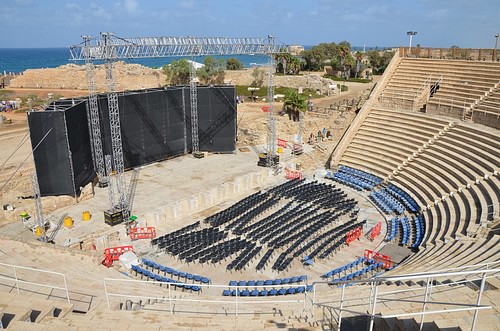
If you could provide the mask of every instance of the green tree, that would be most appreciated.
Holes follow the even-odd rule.
[[[387,51],[383,52],[382,53],[376,50],[370,50],[368,53],[368,58],[370,62],[370,66],[373,70],[374,74],[379,74],[383,73],[386,68],[394,55],[394,52]]]
[[[173,61],[168,65],[163,66],[163,70],[167,77],[167,81],[168,81],[170,85],[185,85],[189,84],[190,76],[190,63],[185,59],[181,59],[177,61]]]
[[[258,87],[262,87],[263,85],[265,73],[263,69],[257,67],[257,68],[254,69],[252,73],[253,80],[251,86]]]
[[[208,85],[211,84],[223,84],[225,76],[225,61],[222,59],[218,60],[210,56],[207,56],[204,61],[204,67],[197,69],[197,76],[202,84]]]
[[[277,61],[277,65],[276,69],[277,73],[281,73],[289,75],[296,75],[299,73],[301,66],[301,62],[298,58],[293,56],[289,53],[280,53],[275,55],[275,60]]]
[[[243,69],[243,65],[242,62],[235,58],[228,58],[226,62],[226,69],[229,70],[241,70]]]
[[[287,64],[287,68],[288,73],[294,75],[298,75],[300,71],[302,63],[300,59],[296,57],[292,57],[291,62]]]
[[[299,118],[299,112],[307,112],[307,103],[305,97],[296,91],[291,90],[286,92],[285,94],[283,106],[290,119],[297,121]]]

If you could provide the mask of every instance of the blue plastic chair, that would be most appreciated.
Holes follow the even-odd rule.
[[[254,297],[259,295],[259,291],[257,290],[253,290],[250,292],[250,296]]]
[[[229,284],[231,286],[237,286],[238,284],[238,282],[236,281],[230,281]]]
[[[292,287],[290,288],[288,288],[286,292],[286,294],[295,294],[296,292],[296,288]]]
[[[259,292],[259,296],[267,296],[268,292],[267,290],[262,290]]]
[[[277,295],[278,291],[274,289],[272,289],[269,291],[269,295],[273,296]]]
[[[287,290],[283,288],[280,289],[280,291],[279,289],[277,294],[280,295],[285,295]]]
[[[250,296],[249,295],[249,291],[248,290],[245,290],[241,291],[241,296],[246,297]]]
[[[226,289],[224,290],[223,291],[222,295],[225,296],[231,296],[231,290]]]

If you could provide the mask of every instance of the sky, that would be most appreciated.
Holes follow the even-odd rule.
[[[287,44],[314,45],[324,42],[339,42],[347,39],[353,46],[364,46],[379,47],[409,45],[408,31],[417,31],[413,39],[413,46],[419,44],[423,47],[449,47],[453,45],[472,48],[493,48],[495,44],[495,34],[500,33],[500,0],[297,0],[71,0],[0,0],[0,10],[2,21],[0,28],[0,48],[65,47],[80,43],[82,35],[99,36],[99,32],[111,32],[120,37],[184,36],[257,37],[275,36],[278,43]]]

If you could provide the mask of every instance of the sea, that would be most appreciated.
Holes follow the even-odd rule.
[[[83,64],[83,61],[69,61],[70,53],[68,48],[0,48],[0,76],[4,73],[20,73],[27,69],[50,68],[54,68],[63,65],[72,63],[79,64]],[[249,68],[255,66],[265,66],[268,62],[268,57],[260,55],[233,55],[231,56],[214,56],[215,58],[226,59],[233,57],[241,61],[245,68]],[[133,59],[123,60],[128,63],[135,63],[154,68],[159,68],[181,58],[177,57],[168,57],[167,58]],[[204,57],[195,57],[194,61],[203,63]]]
[[[70,55],[69,48],[0,48],[0,75],[7,73],[20,73],[28,69],[53,68],[70,63],[83,64],[82,62],[69,61]],[[248,68],[256,66],[265,66],[268,62],[268,57],[260,55],[233,55],[231,56],[215,56],[215,58],[227,59],[233,57],[241,61],[244,67]],[[175,60],[180,59],[177,57],[170,57],[166,58],[136,59],[124,60],[128,63],[135,63],[154,68],[159,68]],[[204,57],[196,57],[194,61],[203,63]],[[363,50],[363,47],[352,47],[353,50]],[[314,46],[304,46],[305,49],[310,49]],[[366,50],[372,49],[372,47],[366,47]]]

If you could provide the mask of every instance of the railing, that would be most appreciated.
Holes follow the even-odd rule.
[[[335,283],[336,288],[332,289],[329,282],[314,282],[312,297],[308,297],[314,319],[316,309],[321,308],[331,313],[330,325],[340,330],[343,315],[352,314],[369,318],[369,331],[373,330],[375,319],[385,319],[401,317],[420,317],[420,330],[422,330],[426,315],[470,311],[474,311],[471,330],[475,330],[479,310],[492,309],[490,305],[481,305],[481,298],[485,288],[486,278],[497,277],[500,272],[500,261],[458,268],[453,268],[436,272],[432,272],[383,277],[376,277],[367,280],[340,282]],[[433,301],[431,296],[444,287],[447,295],[451,297],[453,293],[460,293],[460,288],[467,287],[480,280],[479,288],[475,303],[450,301],[446,302]],[[382,309],[377,310],[378,305],[387,303],[407,307],[411,304],[421,305],[421,308],[413,312],[382,314]],[[381,292],[387,287],[384,282],[403,282],[405,281],[413,281],[408,289],[387,291]],[[317,293],[321,293],[324,301],[316,299]],[[335,294],[340,295],[340,299],[332,300]],[[474,270],[459,270],[464,268],[481,268]],[[337,312],[337,317],[336,321],[332,312]],[[419,285],[416,281],[423,281],[424,285]],[[323,295],[327,290],[329,294],[327,298]],[[446,280],[446,283],[436,283],[441,280]],[[350,289],[355,294],[347,294]],[[363,291],[369,292],[363,296]]]
[[[4,267],[8,270],[2,270],[0,273],[0,282],[6,281],[9,282],[13,282],[16,288],[18,294],[20,294],[20,290],[23,289],[21,285],[33,285],[37,287],[48,288],[54,290],[60,290],[65,292],[68,303],[71,303],[65,274],[61,273],[38,269],[2,263],[0,263],[0,268]],[[62,281],[63,285],[64,286],[50,285],[46,275],[50,276],[51,274],[60,280],[55,279],[56,284]],[[29,278],[27,277],[35,279],[35,281],[29,281],[24,278]],[[12,271],[12,275],[5,274],[9,270]],[[29,291],[37,292],[30,287]]]
[[[225,312],[228,312],[229,307],[234,307],[234,313],[237,317],[241,311],[241,306],[243,305],[261,309],[265,309],[266,305],[295,303],[300,305],[300,310],[305,310],[307,290],[302,294],[288,294],[280,296],[241,296],[240,291],[250,286],[236,286],[209,284],[194,284],[202,289],[199,292],[187,294],[181,290],[176,290],[174,286],[185,285],[195,285],[187,283],[174,283],[149,280],[119,279],[104,278],[104,287],[108,308],[117,307],[111,303],[112,298],[123,300],[135,300],[139,301],[146,300],[152,303],[167,303],[168,307],[167,309],[172,315],[174,312],[187,312],[180,306],[181,302],[190,304],[186,309],[193,309],[192,304],[198,303],[202,304],[204,308],[215,309],[223,307]],[[277,285],[256,285],[250,287],[263,290],[275,289]],[[225,289],[236,290],[235,296],[223,296],[221,292]],[[299,284],[288,284],[286,285],[279,285],[285,288],[307,286]],[[207,307],[206,303],[216,303],[217,306]],[[218,312],[214,310],[206,313],[215,314]],[[161,310],[161,307],[155,307],[155,310]]]
[[[440,59],[463,60],[491,61],[496,62],[500,61],[500,52],[495,49],[487,49],[455,48],[445,48],[411,47],[413,48],[405,47],[399,47],[399,57],[412,57],[421,58]]]

